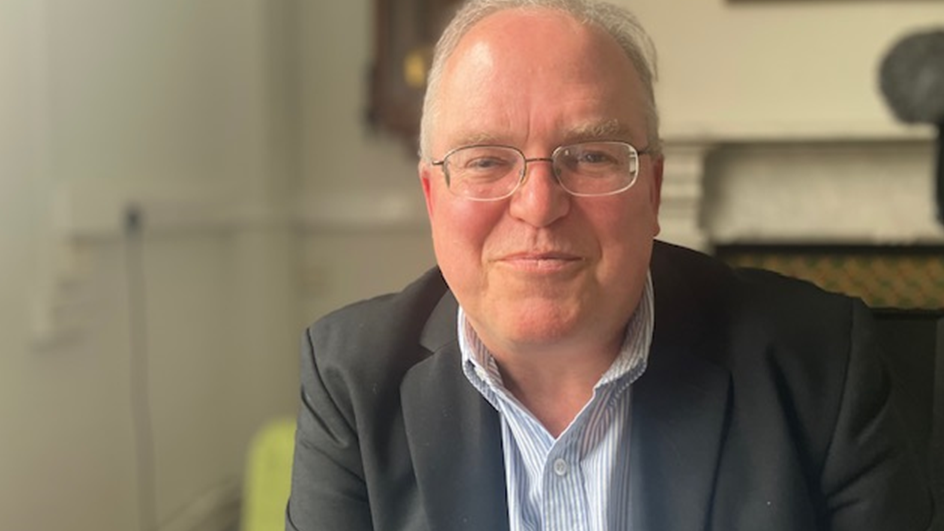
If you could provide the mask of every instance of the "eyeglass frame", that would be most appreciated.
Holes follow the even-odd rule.
[[[498,144],[475,144],[460,146],[449,150],[441,159],[428,161],[431,165],[441,167],[448,189],[453,195],[474,201],[486,202],[499,201],[511,197],[520,188],[527,178],[527,171],[528,163],[545,161],[550,163],[552,175],[557,183],[567,193],[576,197],[604,197],[618,194],[632,188],[638,179],[639,171],[638,158],[643,155],[652,155],[653,151],[649,145],[639,150],[630,143],[622,140],[600,139],[602,140],[588,140],[557,146],[552,152],[550,157],[540,157],[528,158],[521,149],[513,146]],[[595,144],[597,143],[622,144],[635,152],[637,161],[636,169],[629,184],[619,189],[604,193],[580,193],[569,190],[562,182],[559,173],[555,168],[554,159],[562,149],[585,144]],[[445,164],[448,158],[453,154],[459,151],[473,148],[500,148],[513,150],[519,154],[523,162],[516,184],[508,193],[494,198],[480,198],[457,194],[450,185],[451,180]]]

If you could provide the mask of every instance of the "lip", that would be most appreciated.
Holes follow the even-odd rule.
[[[563,271],[571,268],[583,261],[580,256],[558,251],[548,251],[544,252],[526,252],[514,253],[502,256],[497,262],[517,270],[533,272],[547,272],[549,273]]]

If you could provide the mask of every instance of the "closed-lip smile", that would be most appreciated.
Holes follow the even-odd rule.
[[[501,257],[498,262],[505,264],[515,269],[527,271],[542,272],[540,271],[554,272],[566,269],[583,260],[580,256],[560,251],[527,251],[525,252],[511,253]]]

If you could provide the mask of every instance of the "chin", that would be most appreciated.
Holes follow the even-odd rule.
[[[551,302],[543,303],[515,304],[506,311],[496,313],[495,329],[503,331],[503,336],[513,342],[523,344],[536,344],[559,343],[572,336],[576,330],[586,328],[580,324],[588,322],[588,318],[575,309],[568,309],[562,304]]]

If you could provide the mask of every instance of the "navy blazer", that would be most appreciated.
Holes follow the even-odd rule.
[[[905,442],[891,398],[890,383],[872,342],[869,310],[858,301],[822,291],[812,285],[762,271],[735,270],[694,251],[656,242],[651,265],[655,300],[655,329],[647,370],[633,386],[630,474],[632,531],[922,530],[929,525],[932,509],[929,494]],[[307,331],[302,346],[301,391],[291,495],[286,514],[287,531],[343,530],[501,531],[509,529],[499,415],[463,377],[457,340],[456,302],[436,268],[400,292],[351,305],[320,320]]]

